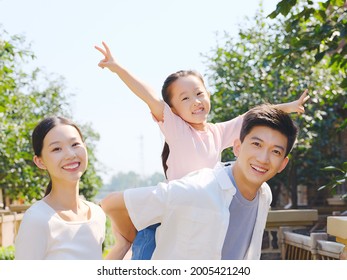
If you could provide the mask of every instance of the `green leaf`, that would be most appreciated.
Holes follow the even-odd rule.
[[[317,53],[315,56],[315,58],[316,62],[317,62],[321,61],[324,56],[325,56],[326,52],[327,51],[322,51],[324,52]]]
[[[347,78],[346,76],[340,84],[341,87],[346,89],[347,87]]]
[[[327,171],[338,171],[342,172],[344,171],[334,166],[328,166],[323,168],[320,170]]]

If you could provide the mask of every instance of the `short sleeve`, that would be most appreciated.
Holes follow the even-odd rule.
[[[162,219],[166,207],[167,193],[166,189],[166,184],[161,183],[154,187],[143,187],[139,188],[129,189],[124,192],[124,201],[130,217],[134,225],[137,230],[141,230],[153,224],[160,223]]]
[[[33,213],[28,209],[24,216],[19,229],[18,234],[15,241],[15,260],[43,260],[45,256],[47,244],[48,234],[47,230],[48,226],[48,222],[43,223],[40,218],[40,216],[36,216],[34,211]]]
[[[222,145],[222,150],[233,146],[235,140],[239,138],[243,120],[243,115],[242,115],[235,118],[225,122],[217,123],[216,126],[217,126],[221,133]]]
[[[167,142],[169,143],[175,140],[178,135],[181,135],[187,131],[188,127],[189,127],[187,123],[180,117],[173,113],[171,109],[167,103],[165,103],[164,110],[164,120],[157,123]]]

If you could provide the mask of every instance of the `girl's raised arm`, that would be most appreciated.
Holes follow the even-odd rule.
[[[306,101],[311,97],[308,94],[308,89],[306,89],[297,100],[291,102],[274,105],[279,109],[287,113],[296,113],[300,114],[305,112],[304,103],[305,105]]]
[[[113,57],[111,52],[109,48],[105,42],[102,42],[104,48],[97,46],[94,47],[104,55],[104,59],[99,62],[98,66],[102,68],[107,68],[111,71],[117,74],[123,82],[127,85],[130,90],[147,104],[151,111],[151,112],[158,121],[162,121],[163,119],[164,101],[161,100],[151,87],[144,82],[139,79],[118,63],[116,61]]]

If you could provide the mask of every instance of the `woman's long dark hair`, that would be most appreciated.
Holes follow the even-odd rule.
[[[204,86],[205,86],[203,78],[199,72],[192,70],[180,70],[168,76],[164,82],[164,83],[162,87],[162,92],[161,90],[163,100],[171,107],[172,107],[171,101],[171,97],[170,86],[177,80],[182,77],[193,76],[194,76],[200,79]],[[167,171],[168,167],[167,164],[167,160],[169,156],[170,150],[169,145],[165,141],[163,148],[161,156],[164,173],[167,179]]]
[[[32,144],[34,152],[36,156],[40,157],[42,152],[43,146],[43,142],[45,137],[49,131],[59,124],[69,125],[74,127],[77,130],[81,137],[82,140],[83,138],[82,134],[78,126],[68,119],[62,117],[58,117],[54,116],[52,117],[48,117],[42,120],[35,128],[32,134]],[[46,196],[51,192],[52,186],[52,181],[50,180],[45,192],[45,196]]]

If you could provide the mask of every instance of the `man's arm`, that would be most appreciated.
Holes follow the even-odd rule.
[[[132,243],[136,236],[137,231],[135,227],[130,218],[129,214],[125,205],[124,196],[124,192],[113,192],[105,197],[100,204],[102,208],[106,214],[110,219],[112,224],[113,230],[119,232],[128,242]]]

